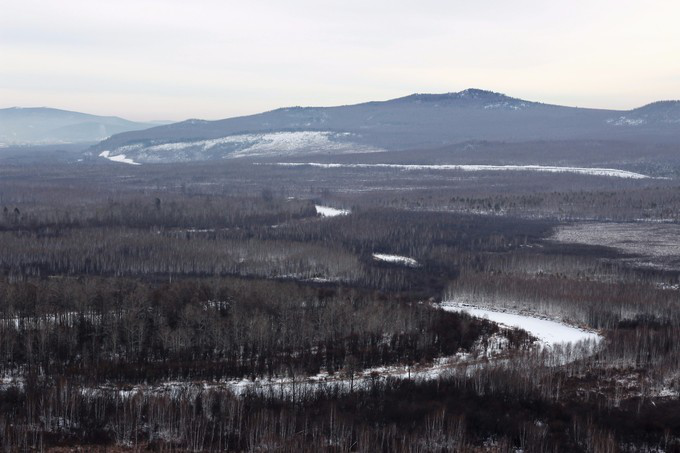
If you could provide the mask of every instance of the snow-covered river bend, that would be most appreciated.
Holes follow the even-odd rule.
[[[575,344],[579,342],[593,342],[598,343],[603,338],[595,332],[566,324],[558,321],[503,311],[497,311],[468,304],[449,301],[441,303],[442,310],[456,312],[463,312],[473,316],[487,319],[498,324],[502,327],[519,328],[524,330],[534,337],[538,339],[541,344],[551,347],[559,345]]]
[[[128,387],[107,386],[94,389],[83,389],[84,393],[116,392],[122,397],[127,398],[139,393],[175,396],[195,395],[205,390],[228,391],[237,395],[253,394],[286,399],[302,399],[312,396],[318,392],[337,393],[347,393],[353,390],[369,388],[378,380],[390,378],[397,379],[413,379],[417,381],[428,381],[461,373],[469,374],[484,366],[509,363],[513,360],[504,346],[508,340],[500,333],[489,339],[491,347],[484,352],[460,353],[450,357],[441,358],[430,364],[410,367],[402,365],[377,367],[356,372],[352,377],[342,371],[333,375],[323,372],[313,376],[283,377],[256,379],[231,379],[208,382],[171,381],[153,385],[139,385]],[[528,315],[497,311],[447,300],[439,305],[439,309],[455,312],[463,312],[495,322],[503,328],[522,328],[539,341],[535,352],[548,352],[548,366],[558,366],[583,357],[595,351],[602,339],[598,333],[556,321]]]

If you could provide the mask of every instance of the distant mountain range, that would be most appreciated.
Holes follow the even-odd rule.
[[[243,157],[263,157],[320,154],[331,155],[415,149],[430,149],[470,141],[501,141],[508,142],[570,140],[610,140],[669,144],[680,143],[680,101],[661,101],[628,111],[566,107],[522,100],[494,92],[475,89],[468,89],[457,93],[435,94],[415,94],[391,100],[333,107],[299,107],[283,108],[259,114],[214,121],[192,120],[147,129],[116,134],[93,147],[92,153],[115,160],[142,163],[191,161]]]
[[[0,146],[100,142],[90,148],[89,155],[127,163],[149,163],[182,162],[244,157],[261,158],[288,158],[304,155],[323,157],[405,150],[441,150],[460,143],[475,142],[511,143],[573,141],[599,141],[668,146],[680,145],[680,101],[659,101],[629,111],[567,107],[518,99],[499,93],[476,89],[469,89],[456,93],[434,94],[414,94],[396,99],[333,107],[289,107],[258,114],[214,121],[192,120],[169,124],[132,122],[118,117],[106,117],[49,108],[16,108],[0,109]]]
[[[159,125],[156,123],[143,123],[130,121],[117,117],[99,116],[76,112],[43,107],[37,108],[15,108],[0,109],[0,146],[56,144],[91,142],[98,142],[112,135],[134,130],[145,129]]]

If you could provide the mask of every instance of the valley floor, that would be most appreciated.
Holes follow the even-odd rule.
[[[77,174],[70,165],[4,166],[0,170],[3,212],[0,221],[0,442],[9,451],[69,448],[174,451],[674,451],[680,448],[680,253],[676,243],[680,197],[676,180],[571,172],[441,169],[362,165],[258,165],[240,158],[221,163],[174,165],[125,165],[81,163]]]

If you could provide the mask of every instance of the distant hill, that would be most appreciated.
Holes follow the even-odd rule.
[[[26,145],[59,144],[87,142],[97,142],[115,134],[157,126],[157,124],[135,122],[116,117],[99,116],[70,111],[48,108],[13,108],[0,109],[0,145],[8,146],[13,145]]]
[[[463,142],[480,140],[513,142],[565,140],[610,140],[649,143],[680,143],[680,101],[663,101],[628,111],[567,107],[528,101],[485,90],[470,89],[455,93],[435,94],[414,94],[396,99],[333,107],[297,107],[283,108],[259,114],[214,121],[190,120],[140,131],[132,131],[115,135],[93,147],[93,154],[142,163],[191,161],[241,157],[265,157],[310,154],[332,155],[414,149],[430,149]]]
[[[680,101],[658,101],[628,112],[624,112],[622,116],[608,120],[610,124],[621,125],[650,127],[659,126],[668,126],[676,130],[680,127]]]

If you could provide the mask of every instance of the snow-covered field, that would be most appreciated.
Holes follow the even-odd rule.
[[[580,342],[600,342],[602,337],[595,332],[586,330],[559,322],[547,319],[487,309],[450,301],[441,303],[441,308],[447,311],[464,312],[474,316],[487,319],[505,327],[520,328],[537,338],[542,344],[552,347],[558,345],[574,344]]]
[[[405,170],[454,170],[471,172],[488,171],[529,171],[559,173],[571,173],[595,176],[602,176],[635,179],[640,179],[651,178],[646,175],[618,169],[604,168],[574,167],[547,166],[537,165],[427,165],[403,164],[347,164],[325,163],[315,163],[279,163],[275,165],[288,166],[307,166],[330,169],[339,168],[379,168]]]
[[[418,267],[419,263],[415,259],[403,256],[377,253],[373,253],[372,256],[374,260],[387,262],[391,263],[400,264],[411,267]]]
[[[326,206],[319,205],[315,205],[316,212],[323,217],[333,217],[343,215],[348,215],[351,211],[344,209],[339,209]]]
[[[627,253],[637,254],[643,256],[654,256],[659,257],[680,256],[680,225],[665,223],[648,223],[582,223],[560,227],[550,239],[561,242],[612,247]]]
[[[623,257],[619,260],[628,262],[637,267],[646,267],[668,269],[680,269],[680,224],[675,223],[647,222],[625,223],[598,223],[592,222],[564,226],[559,228],[550,239],[558,242],[610,247],[626,254],[635,255],[631,257]]]

